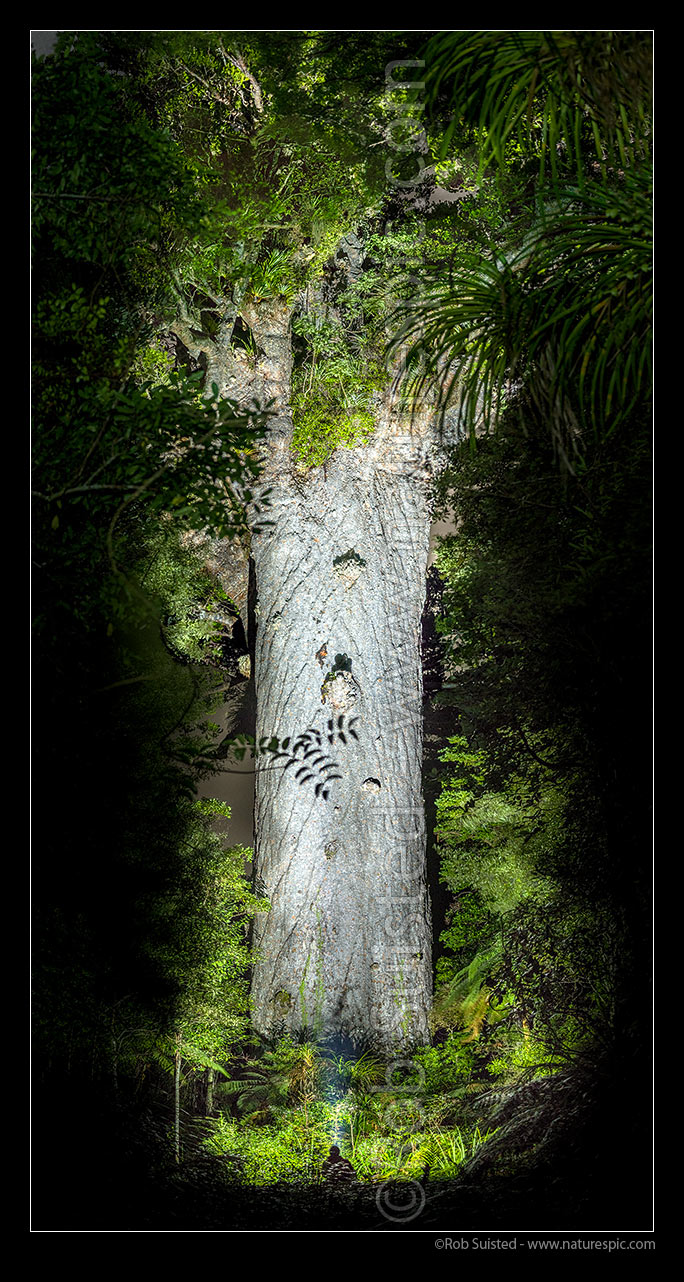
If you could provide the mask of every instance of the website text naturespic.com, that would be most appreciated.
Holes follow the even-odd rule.
[[[455,1237],[446,1236],[435,1239],[435,1248],[439,1250],[516,1250],[520,1247],[529,1250],[604,1250],[609,1251],[655,1249],[655,1241],[651,1238],[574,1238],[570,1239],[558,1238],[524,1238],[512,1237],[508,1238]]]

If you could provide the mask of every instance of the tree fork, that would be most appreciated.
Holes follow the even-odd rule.
[[[255,662],[258,735],[288,743],[289,755],[257,757],[255,803],[255,869],[271,905],[255,922],[254,1025],[259,1032],[306,1029],[313,1036],[349,1035],[358,1042],[391,1050],[428,1040],[432,981],[430,907],[427,887],[425,825],[421,786],[422,736],[421,621],[425,597],[430,523],[429,495],[432,407],[410,417],[401,414],[389,390],[379,408],[373,439],[362,447],[338,449],[323,470],[298,471],[291,449],[289,308],[271,301],[244,311],[260,354],[249,384],[249,395],[273,403],[261,490],[270,489],[267,526],[257,519],[251,543],[257,591]],[[223,396],[245,395],[244,372],[220,357],[220,344],[212,350],[207,379],[216,381]]]

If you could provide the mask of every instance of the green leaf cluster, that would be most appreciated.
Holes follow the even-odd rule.
[[[644,903],[642,820],[632,789],[628,745],[647,712],[644,688],[635,689],[628,709],[619,694],[627,673],[637,672],[647,646],[643,605],[648,596],[648,490],[644,424],[634,416],[595,450],[592,462],[563,483],[556,468],[545,421],[530,415],[524,435],[512,411],[495,434],[455,450],[443,481],[459,520],[456,533],[441,543],[436,559],[443,579],[441,628],[446,680],[440,702],[451,707],[459,732],[441,753],[443,774],[437,805],[436,836],[443,878],[454,897],[441,940],[447,952],[438,966],[436,1023],[459,1028],[477,1051],[480,1075],[529,1075],[600,1054],[620,1030],[616,1012],[627,1000],[637,965],[642,927],[626,915],[624,869],[628,864],[636,875],[626,899]]]
[[[309,1042],[297,1044],[285,1038],[235,1067],[239,1075],[217,1087],[221,1111],[204,1143],[207,1150],[232,1160],[235,1177],[246,1183],[263,1184],[304,1180],[319,1184],[332,1136],[353,1165],[357,1180],[376,1183],[391,1178],[407,1181],[420,1178],[429,1164],[433,1178],[451,1179],[487,1137],[471,1118],[458,1124],[468,1080],[464,1073],[465,1051],[454,1043],[447,1048],[425,1048],[414,1055],[415,1070],[406,1062],[399,1068],[370,1053],[348,1057]]]
[[[368,359],[369,353],[353,350],[350,334],[341,322],[303,314],[293,321],[293,330],[305,344],[304,354],[294,372],[292,398],[293,422],[292,452],[304,468],[322,465],[341,446],[352,448],[369,440],[374,430],[377,394],[382,384],[382,370],[376,360]]]
[[[512,142],[555,177],[576,167],[580,174],[592,156],[598,166],[619,163],[625,167],[638,161],[647,152],[651,123],[652,41],[650,32],[547,32],[525,31],[521,32],[447,32],[435,36],[429,46],[429,92],[434,102],[440,94],[448,96],[453,117],[443,136],[443,153],[448,152],[452,138],[465,127],[476,135],[484,165],[504,163]]]
[[[432,271],[395,314],[401,327],[390,348],[409,344],[410,388],[417,395],[426,385],[437,389],[442,410],[451,407],[471,433],[492,429],[510,404],[518,404],[523,422],[531,401],[545,418],[563,468],[572,472],[591,444],[625,426],[631,414],[649,403],[651,368],[651,242],[652,206],[650,97],[651,45],[649,33],[444,33],[428,47],[430,92],[437,111],[450,93],[452,120],[441,132],[440,160],[457,164],[460,148],[476,145],[480,166],[473,206],[486,200],[487,186],[498,176],[502,203],[511,209],[505,239],[496,234],[474,248],[467,240],[455,245],[449,270]]]

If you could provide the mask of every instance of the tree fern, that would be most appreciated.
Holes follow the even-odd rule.
[[[465,1028],[467,1035],[465,1041],[476,1040],[488,1015],[490,1004],[491,992],[485,981],[501,958],[502,950],[501,941],[497,939],[488,947],[478,952],[468,965],[461,970],[437,994],[434,1005],[434,1011],[437,1021],[444,1025],[459,1025]]]

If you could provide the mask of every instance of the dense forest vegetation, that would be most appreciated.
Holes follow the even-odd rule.
[[[65,1178],[36,1163],[34,1227],[44,1231],[313,1227],[474,1228],[650,1228],[651,722],[651,33],[633,32],[317,32],[65,32],[51,55],[33,62],[33,395],[34,807],[33,884],[34,1133]],[[392,387],[410,418],[431,423],[429,479],[432,518],[449,517],[452,532],[439,541],[423,621],[424,788],[435,948],[429,1039],[407,1046],[322,1034],[313,1017],[257,1031],[253,1023],[254,925],[270,906],[250,849],[230,843],[230,806],[211,798],[211,778],[248,755],[274,769],[309,746],[254,735],[255,596],[245,585],[258,531],[277,528],[266,485],[279,411],[256,372],[273,361],[260,336],[277,328],[289,335],[287,463],[298,487],[327,476],[332,460],[373,446],[382,396]],[[356,1170],[354,1186],[331,1192],[321,1171],[333,1141]],[[353,683],[349,656],[320,651],[321,690]],[[366,563],[352,549],[335,569],[351,587]],[[343,715],[331,733],[353,748]]]

